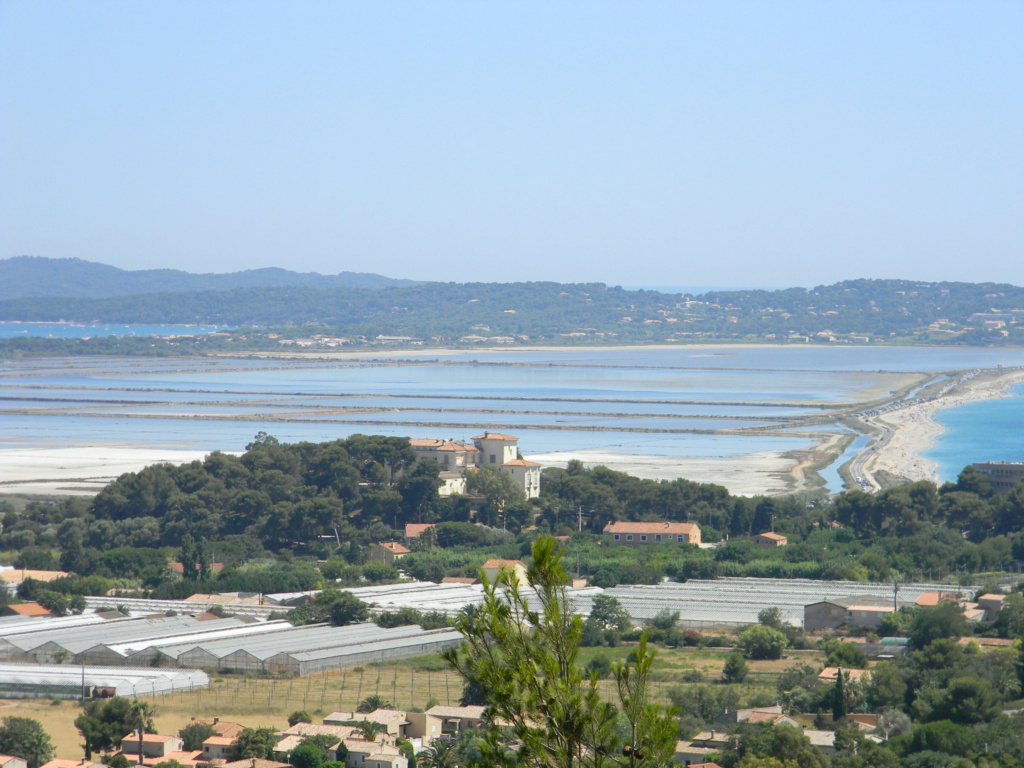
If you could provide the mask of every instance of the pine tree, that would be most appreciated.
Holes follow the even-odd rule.
[[[845,719],[848,714],[848,706],[846,690],[846,685],[848,674],[839,666],[833,693],[833,719],[837,724]]]

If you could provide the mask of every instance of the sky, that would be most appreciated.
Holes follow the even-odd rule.
[[[325,273],[360,271],[421,280],[605,282],[612,285],[755,287],[811,286],[860,277],[1024,283],[1024,8],[1021,2],[876,1],[539,2],[170,0],[69,2],[0,0],[0,256],[75,257],[131,269],[166,268],[218,273],[270,266]]]

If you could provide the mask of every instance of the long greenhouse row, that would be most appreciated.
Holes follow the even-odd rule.
[[[115,668],[96,666],[77,666],[45,664],[0,663],[0,698],[34,698],[75,699],[114,695],[120,696],[155,695],[192,690],[209,685],[209,676],[203,671],[190,669]]]
[[[285,621],[254,622],[233,618],[201,620],[188,616],[160,617],[152,618],[97,620],[64,624],[38,621],[33,628],[12,625],[0,638],[0,661],[37,663],[142,667],[174,667],[273,674],[301,675],[341,667],[403,658],[439,651],[458,644],[461,635],[448,629],[426,631],[415,625],[384,629],[370,623],[341,627],[318,625],[295,627]]]
[[[894,597],[892,584],[798,579],[723,578],[715,580],[692,580],[685,582],[665,582],[660,584],[619,586],[605,590],[605,594],[617,598],[629,614],[638,622],[650,620],[662,610],[680,611],[680,626],[691,628],[733,628],[756,623],[759,612],[765,608],[778,607],[784,621],[799,627],[803,626],[805,606],[824,600],[853,596],[874,597],[889,599]],[[936,591],[948,592],[956,589],[944,584],[899,584],[897,597],[900,602],[914,602],[923,592]],[[579,613],[589,612],[589,599],[581,597],[573,606]],[[979,587],[959,587],[965,596],[972,595]]]

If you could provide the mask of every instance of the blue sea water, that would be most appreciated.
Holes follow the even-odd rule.
[[[969,463],[991,461],[1024,461],[1024,384],[1010,389],[1011,397],[975,402],[942,411],[934,418],[945,430],[933,448],[924,455],[938,464],[941,480],[954,481],[961,470]]]
[[[129,325],[107,324],[85,325],[57,323],[18,323],[0,322],[0,339],[41,337],[46,338],[88,338],[118,336],[142,336],[203,335],[229,329],[223,326],[173,325]]]

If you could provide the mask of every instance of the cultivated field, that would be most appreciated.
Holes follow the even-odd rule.
[[[213,677],[210,688],[146,698],[157,708],[156,724],[159,732],[173,735],[193,718],[208,719],[215,717],[252,726],[287,727],[287,715],[297,710],[308,710],[316,721],[335,711],[354,711],[359,701],[374,693],[380,695],[401,709],[426,708],[429,703],[458,704],[463,682],[436,654],[389,664],[350,668],[301,678],[261,678],[223,675]],[[699,671],[703,683],[719,681],[727,649],[659,649],[653,672],[652,694],[663,703],[668,703],[668,690],[674,686],[698,684],[681,682],[684,673],[689,681]],[[38,719],[56,744],[58,757],[77,758],[82,757],[81,738],[73,723],[81,708],[69,700],[53,707],[49,700],[4,700],[0,702],[0,716],[23,716]],[[785,668],[800,661],[821,665],[823,658],[819,652],[791,652],[785,660],[750,663],[751,673],[743,688],[746,696],[773,691],[775,678]],[[613,662],[624,660],[631,650],[631,643],[614,648],[584,648],[580,659],[584,664],[597,655],[603,655]],[[610,698],[614,695],[614,681],[606,680],[601,683]]]

